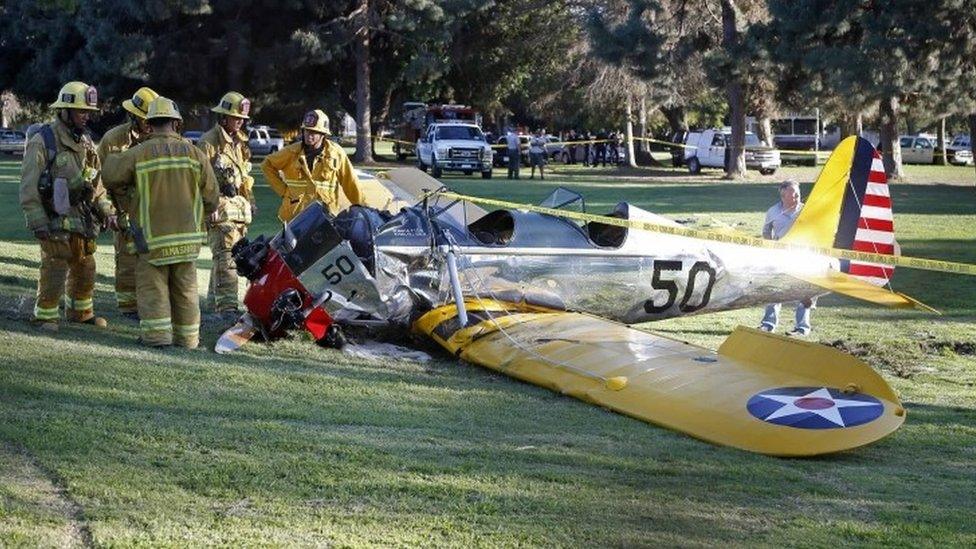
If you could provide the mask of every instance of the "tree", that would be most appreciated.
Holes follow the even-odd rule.
[[[860,113],[876,105],[881,119],[881,145],[886,173],[895,179],[903,177],[898,139],[898,125],[901,106],[907,102],[921,104],[935,96],[939,70],[937,58],[944,41],[945,30],[937,21],[938,6],[907,0],[892,0],[882,3],[871,0],[859,0],[844,3],[824,1],[798,2],[787,0],[770,0],[769,47],[775,60],[787,67],[784,89],[795,87],[806,88],[805,96],[825,95],[845,98],[850,113]]]
[[[732,129],[731,160],[726,167],[726,178],[739,178],[745,176],[745,158],[744,154],[746,101],[750,94],[748,74],[751,61],[743,41],[745,30],[765,11],[759,0],[720,0],[720,16],[715,15],[715,2],[708,0],[628,0],[625,16],[620,12],[618,4],[590,9],[591,41],[598,56],[628,69],[648,82],[650,88],[664,95],[675,88],[673,84],[695,74],[708,75],[705,81],[711,89],[721,88],[725,92]],[[674,130],[686,128],[683,109],[692,94],[686,94],[663,109]]]

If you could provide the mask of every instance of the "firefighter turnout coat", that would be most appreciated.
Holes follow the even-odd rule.
[[[217,209],[218,203],[216,179],[207,157],[188,141],[171,132],[150,135],[146,140],[122,153],[108,156],[103,174],[106,186],[115,193],[133,187],[130,216],[135,244],[140,254],[146,254],[149,263],[157,266],[195,260],[206,237],[205,218]]]
[[[28,142],[23,160],[20,191],[20,203],[24,212],[28,229],[32,231],[46,229],[56,238],[65,233],[73,233],[91,240],[97,238],[101,224],[92,219],[92,213],[104,219],[115,213],[102,184],[100,161],[91,138],[86,134],[76,141],[67,125],[59,119],[51,124],[55,140],[56,154],[50,169],[50,179],[52,187],[59,186],[67,188],[71,206],[57,212],[51,195],[43,197],[39,184],[49,160],[42,134],[38,132]]]
[[[341,146],[325,138],[321,152],[313,161],[313,166],[308,166],[301,142],[292,144],[266,157],[261,167],[271,187],[283,200],[278,213],[280,220],[288,221],[316,200],[325,204],[334,216],[352,204],[367,205],[353,166]]]
[[[251,211],[255,204],[253,189],[253,179],[249,173],[251,168],[250,157],[251,157],[247,135],[241,130],[234,138],[218,124],[202,135],[197,145],[205,154],[216,175],[219,192],[221,186],[228,184],[236,187],[235,197],[221,196],[218,210],[220,219],[217,223],[226,222],[233,222],[249,224],[251,220]]]

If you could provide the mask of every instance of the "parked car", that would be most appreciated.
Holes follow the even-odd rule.
[[[699,173],[703,167],[725,168],[729,161],[729,152],[728,145],[731,140],[731,129],[726,127],[722,129],[711,129],[700,132],[690,132],[686,138],[685,161],[690,173],[695,174]],[[772,175],[781,165],[780,150],[762,145],[757,136],[751,132],[745,132],[745,160],[747,169],[755,169],[764,175]]]
[[[936,140],[927,136],[900,136],[899,140],[900,144],[902,158],[902,162],[906,164],[930,164],[934,163],[936,156]]]
[[[248,135],[249,139],[249,145],[252,155],[267,155],[282,149],[285,145],[284,140],[280,133],[276,130],[267,126],[253,126],[249,131]]]
[[[191,130],[191,131],[183,131],[183,137],[189,140],[192,144],[196,145],[202,136],[204,132],[200,131]]]
[[[496,139],[496,145],[501,145],[494,147],[494,166],[507,167],[508,163],[507,141],[504,135]],[[528,152],[530,136],[521,134],[519,136],[521,155],[521,162],[523,166],[529,166],[529,159]]]
[[[17,130],[7,129],[0,129],[0,152],[15,155],[23,155],[25,151],[27,138],[25,133]]]
[[[948,159],[950,163],[964,165],[973,165],[974,161],[971,149],[970,135],[963,134],[955,137],[948,147]]]

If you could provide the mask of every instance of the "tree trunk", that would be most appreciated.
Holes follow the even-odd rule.
[[[861,135],[863,130],[862,123],[862,117],[861,113],[848,116],[842,116],[839,123],[840,137],[841,140],[852,135]]]
[[[687,132],[689,128],[684,107],[680,105],[669,107],[662,106],[658,109],[665,115],[673,134],[682,131]]]
[[[745,100],[743,87],[740,77],[736,77],[730,79],[726,86],[726,90],[731,120],[731,142],[729,148],[729,158],[725,178],[730,179],[737,179],[744,178],[746,174],[745,153],[744,149],[746,117],[745,112]],[[734,0],[722,0],[722,4],[723,47],[731,54],[739,39],[738,19],[740,14]]]
[[[758,119],[757,128],[757,136],[760,142],[770,147],[774,147],[774,136],[772,131],[771,120],[768,114],[763,113]]]
[[[229,20],[224,24],[225,30],[225,42],[227,46],[226,67],[227,88],[234,90],[244,89],[244,77],[243,70],[247,66],[250,56],[250,40],[243,33],[243,26],[237,20]]]
[[[646,97],[642,95],[639,102],[638,119],[638,136],[640,139],[637,144],[638,151],[642,153],[649,151],[648,143],[643,140],[647,138],[647,114]]]
[[[628,92],[625,102],[625,110],[626,124],[625,126],[626,140],[627,159],[629,167],[636,168],[637,166],[635,154],[633,125],[633,97]],[[612,147],[617,145],[611,144]]]
[[[937,156],[935,159],[935,163],[943,165],[948,165],[948,156],[946,134],[946,118],[942,117],[939,122],[937,139],[938,137],[938,147]]]
[[[976,112],[974,112],[969,114],[967,118],[969,130],[970,138],[970,147],[973,154],[974,158],[976,158],[976,139],[972,138],[976,135]],[[976,166],[976,162],[974,162],[974,166]]]
[[[373,164],[370,108],[370,73],[369,58],[370,48],[369,9],[369,0],[358,0],[354,45],[354,54],[356,69],[356,120],[357,128],[355,161],[365,164]]]
[[[898,101],[893,96],[880,100],[881,129],[880,146],[883,150],[882,158],[886,174],[889,179],[899,180],[905,178],[902,166],[897,117]]]

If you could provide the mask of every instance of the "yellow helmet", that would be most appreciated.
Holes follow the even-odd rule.
[[[329,126],[330,124],[328,116],[321,110],[317,109],[308,112],[304,115],[301,129],[321,133],[326,135],[330,135],[330,131]]]
[[[79,81],[73,81],[64,84],[59,93],[57,100],[49,106],[53,108],[59,108],[89,110],[97,111],[97,91],[95,87]]]
[[[224,94],[217,106],[211,109],[213,112],[247,120],[249,119],[250,101],[240,93],[231,91]]]
[[[146,118],[149,120],[158,119],[173,119],[182,121],[182,117],[174,101],[159,95],[149,105]]]
[[[159,96],[155,91],[148,87],[143,87],[136,91],[132,98],[122,102],[123,108],[130,113],[141,119],[145,119],[150,103]]]

